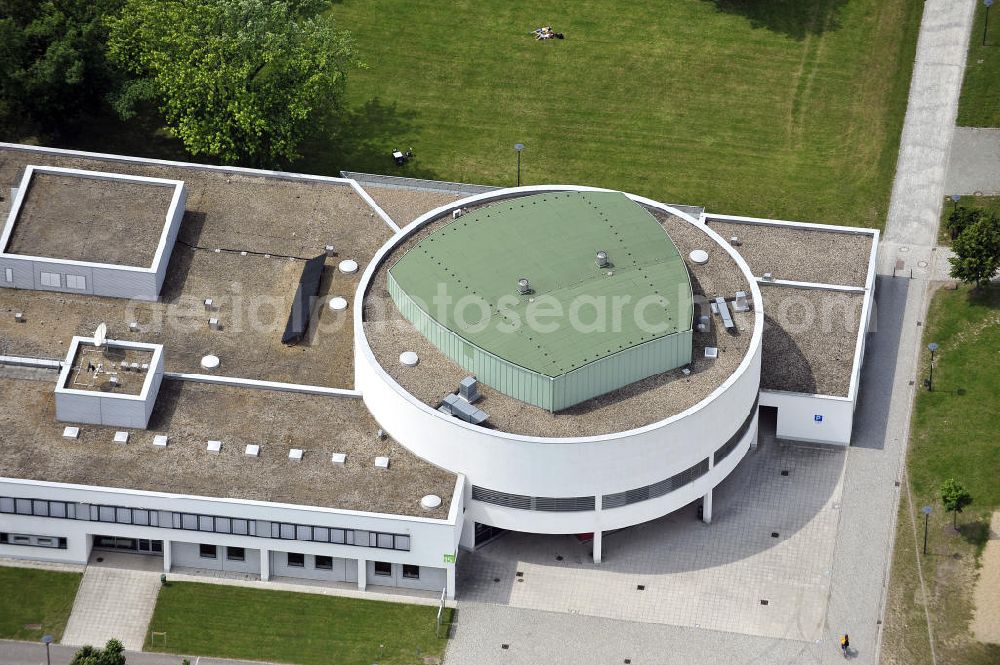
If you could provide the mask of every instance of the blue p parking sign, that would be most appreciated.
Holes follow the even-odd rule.
[[[823,421],[823,415],[819,414],[815,414],[814,417],[814,421],[818,423]]]

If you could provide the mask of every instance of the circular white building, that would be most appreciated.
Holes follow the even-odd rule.
[[[466,477],[466,507],[462,546],[473,547],[477,533],[497,528],[540,533],[594,533],[594,560],[600,560],[601,532],[642,523],[702,499],[704,520],[711,520],[711,490],[733,470],[756,440],[763,320],[761,293],[745,261],[717,233],[678,210],[640,197],[584,187],[523,187],[470,197],[420,216],[382,247],[364,272],[354,304],[356,386],[370,412],[394,439],[422,458]],[[412,367],[399,363],[401,352],[417,352],[421,361]]]

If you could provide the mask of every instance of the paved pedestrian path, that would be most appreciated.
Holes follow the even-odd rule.
[[[945,190],[946,195],[956,194],[963,195],[1000,195],[1000,129],[957,127],[955,131],[951,149],[949,166]]]
[[[892,195],[884,239],[893,243],[903,242],[929,247],[934,245],[955,128],[956,117],[975,5],[975,0],[927,0],[920,32]]]
[[[159,574],[154,571],[101,566],[91,564],[85,570],[62,640],[63,644],[76,646],[89,645],[102,645],[112,638],[119,639],[128,650],[142,650],[149,622],[152,616],[160,586]]]

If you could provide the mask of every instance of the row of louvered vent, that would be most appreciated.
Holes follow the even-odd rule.
[[[534,497],[490,490],[473,485],[473,499],[496,505],[524,510],[554,512],[593,511],[596,504],[594,496],[584,497],[565,497],[561,498],[549,497]]]

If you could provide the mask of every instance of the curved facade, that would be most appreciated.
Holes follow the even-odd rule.
[[[370,412],[393,438],[424,459],[467,477],[466,524],[476,522],[506,529],[543,533],[598,532],[637,524],[665,515],[703,496],[726,477],[747,452],[756,436],[763,319],[760,292],[744,260],[711,229],[699,225],[708,240],[727,253],[745,275],[755,305],[749,349],[733,372],[705,398],[688,409],[639,428],[605,435],[553,438],[521,435],[475,426],[447,416],[409,394],[379,364],[368,343],[362,323],[362,302],[375,274],[390,251],[422,227],[460,207],[545,191],[592,190],[588,188],[531,187],[494,192],[469,198],[432,211],[414,221],[383,247],[365,271],[354,306],[356,383]],[[671,214],[697,226],[686,214],[640,197],[630,196],[634,201]]]

